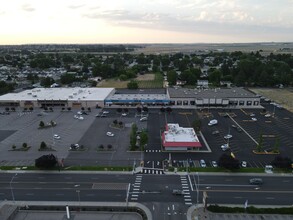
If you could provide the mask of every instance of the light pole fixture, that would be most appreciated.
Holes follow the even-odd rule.
[[[13,175],[10,182],[10,186],[11,192],[13,203],[15,203],[15,199],[13,190],[12,185],[12,183],[14,179],[17,175],[17,173],[14,174],[16,175]]]

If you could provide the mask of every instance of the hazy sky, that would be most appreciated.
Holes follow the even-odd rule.
[[[0,0],[1,4],[0,9],[0,44],[52,43],[167,43],[238,42],[248,42],[293,41],[293,0]]]

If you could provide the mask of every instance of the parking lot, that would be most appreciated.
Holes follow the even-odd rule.
[[[230,151],[241,161],[247,161],[247,167],[263,167],[271,162],[276,155],[258,155],[253,153],[261,134],[264,142],[263,149],[269,151],[273,149],[277,138],[279,139],[281,155],[285,155],[293,158],[293,128],[291,124],[293,114],[284,109],[277,109],[272,105],[264,103],[267,113],[261,109],[253,110],[243,110],[237,109],[228,111],[228,116],[223,109],[214,109],[199,111],[187,109],[175,109],[170,113],[162,112],[158,109],[151,109],[143,114],[148,116],[148,121],[140,121],[141,116],[137,112],[135,108],[129,109],[127,115],[123,115],[114,108],[104,109],[94,109],[86,115],[82,115],[83,121],[74,117],[79,109],[63,112],[57,108],[52,112],[44,112],[40,109],[32,112],[24,112],[20,111],[12,112],[8,115],[0,115],[0,122],[2,126],[0,137],[1,165],[32,165],[37,157],[46,154],[52,153],[65,160],[65,165],[109,165],[137,166],[143,159],[145,167],[154,168],[162,168],[163,160],[171,160],[174,167],[199,167],[201,158],[205,160],[207,166],[212,166],[212,161],[217,161],[224,152],[220,146],[229,142],[223,137],[228,134],[233,135],[229,140]],[[203,136],[207,142],[208,146],[205,145],[203,139],[199,136],[201,142],[203,146],[199,152],[164,152],[161,146],[161,133],[165,128],[166,123],[177,123],[184,127],[190,127],[195,119],[201,119],[202,124],[201,129]],[[129,152],[129,137],[132,123],[136,123],[139,130],[148,129],[148,143],[144,152]],[[42,129],[38,129],[40,121],[48,122],[55,121],[58,126]],[[11,151],[13,143],[20,148],[25,141],[31,148],[27,151]],[[56,151],[42,152],[38,151],[42,140]],[[70,144],[84,145],[84,150],[69,151]],[[116,128],[112,126],[114,119],[124,124],[123,128]],[[218,125],[208,126],[209,121],[213,119],[218,119]],[[95,117],[103,111],[109,111],[105,117]],[[54,139],[53,134],[58,134],[61,139]],[[107,132],[111,132],[114,136],[106,136]],[[264,116],[269,113],[271,117]],[[106,147],[111,144],[111,149]],[[101,144],[104,148],[100,149]]]

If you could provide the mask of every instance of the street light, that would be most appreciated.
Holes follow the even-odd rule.
[[[11,192],[13,203],[15,203],[15,199],[12,186],[12,183],[14,179],[17,175],[17,173],[15,173],[15,174],[12,178],[10,182],[10,186]]]

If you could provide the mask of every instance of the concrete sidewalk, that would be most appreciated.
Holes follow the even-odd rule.
[[[142,220],[142,216],[135,212],[131,212],[91,211],[76,211],[83,207],[99,208],[100,207],[117,207],[126,208],[126,202],[63,202],[55,201],[57,202],[45,201],[2,201],[0,204],[0,219],[3,220],[41,220],[52,220],[50,219],[59,220],[63,220],[67,219],[66,214],[66,206],[68,205],[70,209],[74,208],[75,211],[70,211],[72,218],[69,219],[79,220],[88,219],[86,220],[106,219],[121,220]],[[138,203],[129,202],[127,207],[138,208],[143,210],[146,215],[148,220],[152,220],[152,214],[148,208],[142,204]],[[18,210],[18,207],[29,207],[31,206],[42,207],[47,208],[47,210]],[[50,207],[64,207],[63,211],[49,210]]]

